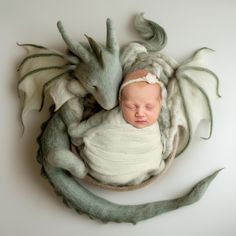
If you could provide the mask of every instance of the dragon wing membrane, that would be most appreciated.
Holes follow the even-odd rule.
[[[75,96],[67,90],[66,85],[70,79],[68,72],[75,69],[76,65],[78,62],[77,58],[68,56],[61,53],[57,51],[48,49],[44,47],[38,45],[28,44],[22,44],[19,46],[23,46],[26,49],[27,53],[18,68],[20,79],[18,83],[18,91],[20,99],[22,103],[21,113],[22,125],[23,123],[23,117],[29,112],[33,110],[41,110],[43,106],[45,94],[47,93],[51,95],[55,104],[57,109],[65,102],[71,98]]]
[[[178,68],[176,72],[176,77],[179,89],[180,96],[182,99],[182,117],[183,115],[182,120],[187,119],[182,126],[182,132],[180,132],[180,141],[179,146],[178,153],[181,153],[188,145],[191,139],[192,134],[195,132],[198,126],[203,119],[209,121],[210,127],[209,134],[208,138],[210,138],[212,133],[213,121],[210,101],[216,97],[220,97],[218,89],[219,89],[219,81],[217,76],[212,71],[205,67],[205,63],[204,61],[206,54],[212,50],[208,48],[201,48],[194,53],[193,56],[181,64]]]

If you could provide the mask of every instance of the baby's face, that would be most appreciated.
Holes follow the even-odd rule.
[[[126,86],[122,91],[120,102],[121,109],[125,120],[132,125],[137,128],[143,128],[150,125],[154,124],[158,120],[161,109],[161,89],[159,84],[149,84],[145,82],[136,82],[138,83],[133,83]]]

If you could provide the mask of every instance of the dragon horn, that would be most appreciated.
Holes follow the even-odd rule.
[[[57,25],[58,29],[63,39],[68,46],[71,51],[81,59],[84,63],[88,63],[89,61],[89,53],[79,42],[76,44],[74,44],[67,34],[60,20],[59,22],[58,20]]]
[[[102,55],[102,48],[94,39],[90,37],[85,34],[85,36],[87,39],[91,48],[93,51],[98,61],[103,68],[104,64],[104,63]]]
[[[108,18],[106,22],[107,30],[107,36],[106,43],[108,50],[109,50],[114,53],[117,52],[119,52],[119,45],[116,34],[115,33],[115,32],[112,20]]]

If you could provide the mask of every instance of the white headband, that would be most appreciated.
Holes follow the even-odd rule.
[[[119,92],[119,100],[121,97],[121,93],[124,88],[125,87],[130,84],[138,82],[146,82],[150,84],[159,84],[161,88],[162,98],[162,105],[165,100],[166,96],[166,90],[162,82],[154,75],[150,73],[147,74],[147,75],[136,79],[132,79],[125,82],[121,85]]]

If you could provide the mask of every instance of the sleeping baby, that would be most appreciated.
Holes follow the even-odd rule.
[[[88,119],[80,123],[74,123],[69,126],[68,131],[73,144],[78,147],[80,157],[83,159],[90,175],[102,183],[119,186],[126,185],[134,185],[139,184],[150,177],[158,174],[164,169],[165,165],[162,155],[163,150],[158,122],[159,117],[163,101],[165,98],[165,89],[163,85],[159,80],[157,76],[144,69],[129,73],[125,78],[120,88],[119,95],[119,106],[110,111],[102,111],[97,113]]]

